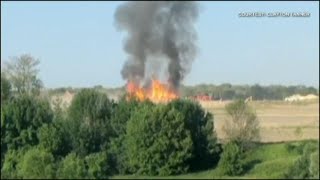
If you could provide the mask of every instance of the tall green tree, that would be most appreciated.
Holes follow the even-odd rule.
[[[112,137],[108,150],[109,155],[110,154],[111,163],[113,168],[111,171],[114,173],[126,174],[130,172],[129,171],[127,164],[128,159],[125,153],[126,145],[125,147],[124,140],[126,135],[126,131],[127,123],[130,119],[134,112],[141,106],[148,102],[139,102],[135,100],[131,100],[129,101],[124,98],[123,96],[117,104],[115,104],[114,111],[112,114],[111,120],[112,134],[113,139]]]
[[[126,152],[128,156],[128,163],[132,171],[138,174],[155,175],[166,175],[182,173],[186,172],[189,168],[189,164],[187,164],[187,160],[192,157],[193,142],[192,144],[191,134],[189,130],[185,128],[184,115],[175,109],[162,105],[158,105],[156,106],[144,106],[134,113],[127,125],[127,132],[125,142],[127,148]]]
[[[26,95],[13,98],[7,105],[2,108],[1,117],[1,136],[4,146],[0,148],[11,148],[16,149],[28,145],[34,145],[38,144],[39,140],[37,136],[37,133],[40,127],[44,124],[52,122],[53,114],[48,101]]]
[[[201,107],[199,103],[192,102],[187,100],[177,100],[170,102],[167,106],[174,109],[183,114],[183,119],[186,129],[190,131],[191,136],[193,144],[192,157],[188,160],[192,170],[196,170],[209,167],[218,161],[218,154],[220,150],[219,146],[217,144],[217,137],[214,128],[213,116],[211,113],[207,112]]]
[[[68,117],[67,121],[69,130],[69,135],[71,139],[71,144],[75,152],[79,153],[79,155],[84,156],[88,154],[98,152],[105,149],[106,146],[110,139],[112,132],[110,121],[111,116],[113,109],[113,102],[110,101],[106,95],[97,91],[93,89],[84,89],[79,92],[74,98],[69,108]]]

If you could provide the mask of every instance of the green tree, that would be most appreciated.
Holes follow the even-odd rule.
[[[55,169],[54,158],[52,154],[48,152],[42,150],[36,147],[33,147],[25,153],[20,162],[18,163],[17,172],[19,176],[20,177],[24,179],[39,179],[54,178],[55,174]]]
[[[59,167],[57,171],[57,178],[62,179],[82,179],[87,177],[87,173],[84,160],[78,156],[74,153],[70,153],[60,162]]]
[[[57,122],[55,122],[51,124],[44,124],[38,131],[39,147],[45,150],[46,150],[51,153],[55,156],[62,156],[66,155],[69,151],[69,143],[66,138],[66,133],[63,132],[63,131]]]
[[[218,161],[218,154],[220,150],[217,144],[217,137],[214,128],[213,116],[211,113],[204,111],[200,105],[201,104],[186,100],[176,100],[170,102],[167,106],[176,110],[184,115],[183,120],[185,124],[185,128],[190,132],[193,144],[192,156],[189,160],[188,164],[190,164],[192,170],[197,170],[210,167],[211,166]]]
[[[98,152],[104,149],[110,139],[112,131],[110,124],[110,120],[113,109],[113,102],[111,102],[105,94],[96,91],[92,89],[84,89],[79,92],[74,98],[69,108],[68,117],[67,121],[69,130],[69,135],[71,139],[71,143],[73,148],[75,152],[79,153],[79,155],[84,156],[91,153]]]
[[[111,162],[112,166],[112,173],[116,173],[125,174],[129,173],[129,170],[127,164],[128,159],[125,153],[125,149],[126,147],[124,143],[124,138],[125,140],[127,122],[128,122],[132,115],[139,107],[144,105],[144,104],[148,102],[141,102],[141,103],[135,100],[133,100],[127,101],[123,96],[117,104],[115,104],[114,111],[112,114],[111,123],[113,135],[112,134],[113,137],[108,148],[108,152],[110,155]]]
[[[238,100],[234,102],[229,104],[225,107],[228,116],[228,120],[227,118],[223,127],[223,131],[224,131],[228,140],[237,142],[241,147],[242,148],[246,150],[247,149],[251,146],[253,141],[258,141],[260,137],[259,122],[257,118],[256,113],[242,100]]]
[[[159,105],[157,106],[144,106],[135,112],[129,121],[127,127],[126,142],[127,149],[126,154],[127,152],[129,160],[128,162],[133,171],[138,174],[155,175],[166,175],[182,173],[188,170],[189,166],[186,162],[192,155],[192,150],[193,146],[190,131],[185,128],[184,115],[175,109],[168,106]]]
[[[25,95],[14,98],[5,106],[3,108],[1,114],[1,127],[3,139],[3,142],[7,148],[12,148],[16,149],[23,146],[28,145],[34,145],[38,144],[37,131],[43,124],[52,122],[53,115],[48,101],[40,99]]]
[[[87,170],[88,178],[93,179],[104,179],[108,178],[108,175],[110,175],[109,168],[110,170],[109,164],[109,160],[106,152],[102,151],[103,152],[95,153],[91,154],[85,157],[85,161],[87,165],[88,169]]]
[[[28,149],[26,148],[21,148],[18,150],[8,150],[5,155],[3,159],[4,162],[2,167],[1,168],[1,179],[14,179],[21,178],[20,176],[19,178],[17,171],[17,167],[18,163],[22,161],[23,156]]]
[[[40,88],[42,87],[42,83],[40,79],[37,77],[39,72],[39,70],[37,67],[40,63],[41,62],[37,59],[28,54],[24,54],[18,57],[12,57],[9,61],[5,63],[5,67],[4,71],[6,74],[9,80],[12,84],[13,90],[14,90],[20,94],[24,94],[25,93],[29,95],[34,94],[39,94],[40,92]]]
[[[219,167],[223,175],[233,175],[231,176],[240,175],[242,172],[243,174],[244,166],[244,155],[242,150],[240,146],[238,146],[236,142],[229,142],[224,146],[222,155],[219,163]]]

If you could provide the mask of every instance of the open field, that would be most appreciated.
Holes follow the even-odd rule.
[[[249,165],[244,169],[246,169],[245,173],[241,176],[221,176],[219,167],[204,171],[193,173],[189,173],[181,175],[173,176],[166,176],[162,177],[158,176],[136,176],[132,175],[124,176],[115,176],[111,178],[116,179],[133,179],[137,178],[148,179],[212,179],[216,178],[231,179],[254,179],[258,178],[269,179],[277,179],[284,178],[284,174],[287,170],[294,162],[299,156],[299,153],[296,151],[289,151],[286,147],[287,142],[285,143],[263,144],[249,152],[250,156],[247,156],[245,160]],[[299,142],[290,142],[296,146],[299,146],[303,141]],[[313,141],[314,144],[318,143]]]
[[[290,103],[282,101],[253,101],[248,103],[255,109],[258,116],[260,122],[261,130],[261,142],[277,142],[297,140],[308,139],[319,139],[319,101],[306,102],[302,102]],[[214,114],[215,129],[216,129],[219,138],[225,137],[222,131],[222,127],[227,117],[224,108],[228,101],[223,102],[201,102],[201,105],[206,109]]]

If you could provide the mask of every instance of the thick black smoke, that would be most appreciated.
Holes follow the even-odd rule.
[[[117,27],[121,30],[127,31],[128,35],[125,43],[124,50],[129,54],[129,58],[124,65],[121,73],[124,79],[140,82],[149,77],[145,77],[146,72],[146,63],[149,61],[153,61],[153,57],[162,57],[168,61],[168,65],[169,81],[176,89],[184,77],[189,71],[196,54],[196,47],[195,43],[196,39],[196,33],[193,25],[198,15],[198,7],[197,3],[188,1],[186,2],[174,2],[170,1],[164,2],[154,1],[156,2],[128,2],[118,7],[115,14],[115,19]]]

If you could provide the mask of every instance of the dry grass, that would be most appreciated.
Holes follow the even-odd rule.
[[[261,142],[277,142],[298,140],[307,139],[319,139],[319,102],[315,101],[299,103],[290,103],[282,101],[254,101],[249,103],[251,107],[255,109],[258,116],[260,122],[261,132]],[[215,123],[215,127],[219,138],[224,138],[224,134],[221,129],[224,124],[224,121],[227,117],[226,113],[224,109],[225,105],[231,101],[226,101],[224,102],[201,102],[200,104],[207,110],[214,114]]]

